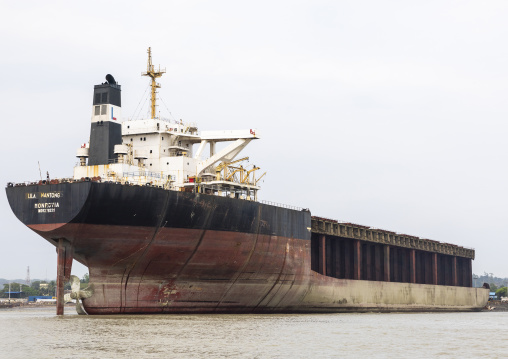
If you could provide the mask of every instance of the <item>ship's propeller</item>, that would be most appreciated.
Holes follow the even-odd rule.
[[[72,275],[70,276],[71,288],[71,293],[64,296],[65,302],[69,302],[72,298],[76,300],[76,310],[79,315],[88,315],[84,309],[80,300],[88,298],[93,295],[93,290],[90,286],[82,290],[80,288],[80,279],[76,276]]]

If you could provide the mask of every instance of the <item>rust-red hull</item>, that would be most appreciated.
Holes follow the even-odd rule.
[[[58,233],[38,231],[37,225],[30,227],[46,238],[62,236],[71,241],[76,255],[90,270],[90,278],[94,285],[94,296],[84,301],[85,308],[89,314],[142,313],[245,312],[286,311],[298,304],[299,300],[305,293],[304,284],[309,282],[311,276],[310,265],[310,241],[258,234],[220,231],[162,228],[155,234],[152,228],[117,228],[113,226],[68,224],[58,229]]]
[[[453,287],[402,283],[392,283],[338,279],[320,275],[310,269],[310,241],[273,236],[221,231],[162,228],[155,234],[153,228],[117,228],[113,226],[69,224],[58,228],[58,236],[64,236],[72,242],[76,255],[90,270],[90,279],[94,286],[94,296],[83,301],[88,314],[154,313],[270,313],[372,311],[462,311],[477,310],[482,307],[483,290],[476,288]],[[38,231],[34,225],[34,230],[46,238],[54,237],[57,233]],[[398,292],[405,293],[403,299],[397,296]],[[407,298],[407,292],[414,294]]]
[[[10,204],[18,218],[30,228],[59,248],[59,261],[62,274],[70,272],[67,253],[88,267],[94,295],[82,301],[88,314],[151,313],[268,313],[308,312],[449,310],[454,311],[477,310],[485,306],[488,290],[465,287],[343,279],[321,275],[311,269],[311,220],[309,211],[298,211],[245,200],[170,191],[164,189],[116,184],[84,182],[45,186],[10,187],[7,192]]]

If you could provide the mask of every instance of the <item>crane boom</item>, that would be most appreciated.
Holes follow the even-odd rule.
[[[249,159],[249,157],[245,157],[231,162],[223,162],[218,165],[215,170],[216,174],[216,179],[219,180],[220,180],[220,172],[228,166],[232,164],[240,162]],[[223,177],[226,177],[226,173],[225,176]]]

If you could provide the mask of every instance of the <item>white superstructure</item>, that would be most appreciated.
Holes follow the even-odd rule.
[[[152,110],[152,119],[130,120],[121,122],[121,144],[114,144],[114,157],[103,164],[87,165],[89,143],[78,148],[77,157],[81,160],[74,170],[74,179],[99,177],[103,181],[119,182],[124,184],[152,185],[174,190],[223,195],[257,201],[258,181],[255,176],[258,167],[241,165],[243,161],[249,159],[234,160],[249,142],[259,138],[255,129],[198,132],[196,124],[158,118]],[[120,107],[109,105],[94,105],[92,111],[92,128],[97,128],[97,121],[107,121],[120,122]],[[152,76],[152,109],[155,108],[155,89],[159,87]],[[148,75],[153,67],[149,50]],[[225,148],[217,150],[217,143],[226,142]],[[102,115],[102,106],[106,112]],[[115,115],[115,119],[111,115],[111,110]],[[160,70],[154,74],[161,74]]]

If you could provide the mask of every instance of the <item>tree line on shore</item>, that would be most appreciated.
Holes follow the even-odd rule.
[[[508,296],[507,291],[508,293],[508,278],[502,278],[496,277],[491,273],[484,272],[484,274],[480,275],[473,274],[473,287],[481,287],[485,283],[489,284],[491,292],[495,292],[497,298],[506,297]]]
[[[10,282],[10,287],[11,297],[13,297],[12,292],[20,292],[19,297],[26,298],[30,296],[55,296],[56,290],[56,280],[47,281],[43,281],[37,280],[30,283],[30,285],[24,283],[14,282]],[[9,298],[9,283],[4,283],[3,288],[0,292],[0,298]],[[88,286],[89,280],[89,275],[86,273],[80,281],[81,283],[81,288]],[[71,290],[70,283],[66,283],[64,287],[65,290]]]
[[[56,280],[46,281],[35,280],[28,285],[24,283],[15,282],[11,282],[10,287],[10,292],[21,292],[21,298],[25,298],[29,296],[54,296],[56,292]],[[492,273],[485,273],[481,275],[473,274],[473,287],[481,287],[485,283],[489,284],[491,292],[495,292],[497,297],[499,298],[508,296],[508,278],[502,278],[494,277]],[[9,283],[4,283],[4,287],[0,292],[0,298],[9,298]],[[81,287],[82,289],[88,286],[89,280],[89,276],[87,272],[81,280]],[[64,289],[71,290],[70,283],[66,283]]]

